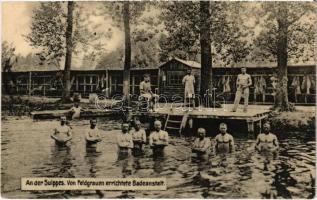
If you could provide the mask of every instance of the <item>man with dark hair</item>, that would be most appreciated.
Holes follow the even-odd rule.
[[[195,140],[192,146],[192,153],[194,153],[196,154],[198,158],[208,158],[208,156],[210,152],[211,142],[209,138],[206,138],[206,131],[204,128],[200,128],[197,130],[197,134],[198,136]]]
[[[133,140],[131,134],[129,134],[129,124],[124,122],[121,127],[121,133],[117,136],[117,140],[118,152],[119,157],[132,155],[131,154],[131,150],[133,147]]]
[[[139,89],[140,87],[140,96],[145,99],[148,103],[150,111],[151,110],[152,110],[154,106],[154,102],[157,97],[157,95],[153,93],[151,89],[150,76],[149,74],[144,74],[144,79],[140,84]]]
[[[267,122],[263,125],[263,129],[264,133],[260,133],[257,137],[256,146],[255,145],[256,150],[257,150],[261,152],[273,152],[277,151],[279,147],[278,140],[275,134],[271,133],[270,130],[271,129],[270,124],[271,123]]]
[[[59,126],[54,129],[54,133],[51,136],[51,138],[55,140],[55,143],[59,146],[64,146],[68,143],[67,142],[71,140],[72,138],[71,128],[67,125],[67,121],[66,116],[61,116],[60,121],[60,126]]]
[[[189,109],[190,111],[190,105],[192,104],[194,108],[194,98],[195,92],[194,90],[195,78],[192,74],[192,70],[190,69],[187,70],[187,75],[183,78],[182,82],[184,86],[184,102],[186,107],[186,104],[188,98],[188,103]]]
[[[227,132],[227,126],[225,123],[221,123],[219,126],[220,133],[215,137],[215,152],[218,153],[229,153],[234,151],[234,140],[232,135],[228,133]]]
[[[143,146],[146,142],[146,135],[145,131],[142,127],[140,120],[135,120],[134,125],[134,130],[131,130],[131,133],[133,141],[133,152],[136,154],[141,153]]]
[[[97,119],[91,119],[90,122],[90,127],[87,131],[86,129],[86,138],[85,136],[86,142],[86,146],[89,147],[97,147],[97,143],[101,141],[101,138],[99,133],[99,129],[96,127],[97,123]]]
[[[161,129],[162,125],[160,121],[156,120],[154,123],[154,125],[155,131],[151,132],[150,136],[149,137],[149,144],[153,151],[153,155],[156,156],[163,156],[164,154],[164,148],[168,145],[169,139],[168,133],[166,131],[162,130]]]
[[[238,75],[236,83],[237,89],[235,98],[234,102],[234,106],[232,110],[232,112],[236,112],[242,96],[243,96],[244,100],[244,107],[243,111],[246,112],[247,112],[248,103],[249,97],[249,88],[252,84],[252,80],[250,75],[246,73],[246,69],[247,68],[243,67],[241,69],[241,74]]]

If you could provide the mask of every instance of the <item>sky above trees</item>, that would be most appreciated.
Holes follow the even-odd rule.
[[[2,41],[6,41],[12,44],[16,49],[16,53],[25,56],[32,53],[37,53],[38,50],[30,46],[30,43],[23,37],[31,32],[30,28],[32,20],[32,15],[35,8],[39,6],[40,2],[4,2],[2,5]],[[111,17],[96,13],[98,9],[95,7],[100,7],[100,3],[96,2],[92,3],[81,3],[84,8],[84,12],[89,16],[85,22],[89,29],[99,35],[104,33],[111,32],[111,38],[103,37],[97,40],[103,45],[104,50],[103,55],[99,56],[99,60],[107,60],[113,51],[118,56],[124,47],[124,38],[122,28],[120,31],[120,27],[116,27],[114,22]],[[136,59],[143,60],[147,60],[149,58],[157,56],[152,53],[160,50],[158,44],[162,38],[155,31],[159,30],[166,34],[166,30],[162,29],[162,27],[155,27],[155,29],[140,24],[131,28],[137,32],[131,34],[133,38],[132,43],[132,59],[134,58],[134,54],[138,54]],[[72,64],[74,68],[81,67],[87,63],[91,63],[88,58],[95,56],[93,50],[86,47],[84,51],[80,50],[79,54],[73,55],[73,59]],[[252,26],[252,30],[254,33],[253,37],[256,37],[260,31],[259,26],[261,23],[257,22],[250,17],[247,20],[246,24]],[[144,13],[145,16],[143,20],[155,16],[159,16],[161,12],[158,10],[152,7],[152,9]],[[250,3],[249,10],[254,13],[255,8],[260,6],[256,3]],[[149,33],[155,35],[145,42],[141,35],[148,35],[147,38]],[[98,65],[98,63],[95,59],[94,65]],[[134,41],[141,41],[141,42],[133,44]],[[255,38],[249,37],[250,41]],[[152,49],[148,49],[149,46],[153,47]],[[140,65],[145,65],[141,62],[139,62]],[[141,31],[147,32],[145,34]],[[150,59],[148,62],[152,62]]]

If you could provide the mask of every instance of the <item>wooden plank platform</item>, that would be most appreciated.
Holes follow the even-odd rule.
[[[271,110],[267,107],[252,105],[254,106],[249,106],[248,111],[244,112],[240,109],[236,112],[231,112],[230,106],[223,108],[197,108],[191,111],[188,111],[183,108],[172,108],[168,106],[161,108],[156,109],[155,112],[137,113],[135,115],[143,115],[151,117],[160,118],[165,118],[168,116],[179,116],[188,115],[188,117],[196,119],[204,119],[217,120],[221,119],[226,120],[238,120],[243,122],[241,123],[246,123],[249,133],[252,138],[255,130],[255,125],[257,122],[261,130],[262,125],[262,121],[268,117]]]
[[[199,118],[220,119],[230,119],[243,120],[255,118],[262,118],[269,114],[271,110],[257,109],[249,109],[246,113],[239,111],[236,112],[226,111],[221,108],[203,108],[200,110],[186,111],[179,109],[175,109],[161,108],[163,109],[159,109],[154,112],[147,112],[146,114],[150,116],[157,116],[170,114],[169,115],[181,116],[187,114],[191,117],[194,118]]]

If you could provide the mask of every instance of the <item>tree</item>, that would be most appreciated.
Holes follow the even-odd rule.
[[[130,102],[130,79],[131,57],[131,53],[132,55],[131,48],[131,24],[136,25],[138,24],[138,19],[142,14],[145,8],[145,2],[135,2],[125,1],[123,2],[105,2],[104,4],[106,9],[105,10],[107,14],[105,16],[109,17],[109,13],[116,26],[123,29],[124,33],[125,42],[124,57],[124,62],[123,85],[123,95],[124,97],[123,99],[129,106]]]
[[[124,66],[123,83],[123,87],[124,101],[125,99],[128,103],[129,106],[130,96],[130,78],[131,58],[131,42],[130,23],[130,3],[129,1],[125,1],[123,7],[123,16],[124,26],[125,46],[125,53]]]
[[[224,67],[232,62],[235,63],[247,58],[250,51],[250,46],[246,41],[250,33],[250,28],[244,26],[241,13],[239,13],[243,8],[243,4],[239,2],[230,2],[230,4],[225,2],[170,2],[162,7],[162,15],[167,32],[166,36],[161,38],[160,43],[162,50],[161,61],[171,56],[177,56],[184,59],[200,61],[197,55],[201,54],[202,70],[200,94],[204,94],[207,90],[212,88],[212,65],[221,63]],[[211,55],[207,55],[208,50]],[[230,13],[235,12],[234,16]]]
[[[263,58],[268,57],[273,61],[277,61],[278,75],[278,83],[274,107],[279,110],[288,111],[292,109],[288,101],[287,81],[288,83],[287,74],[287,64],[290,59],[297,60],[300,58],[304,59],[308,57],[313,57],[314,36],[316,17],[314,14],[314,8],[312,3],[306,2],[266,2],[261,5],[262,12],[260,16],[265,19],[264,21],[263,28],[259,35],[256,39],[255,44],[257,48],[256,56]]]
[[[73,42],[72,38],[73,30],[73,18],[74,2],[72,1],[68,1],[67,4],[67,24],[65,38],[66,36],[66,56],[65,60],[64,77],[64,85],[65,83],[63,94],[63,100],[65,101],[69,101],[70,99],[70,91],[71,87],[70,76],[70,72],[71,66]]]
[[[84,3],[79,2],[75,4],[74,2],[67,2],[67,4],[60,2],[41,2],[39,6],[33,12],[31,28],[31,33],[25,36],[26,40],[33,46],[40,50],[37,55],[40,57],[41,63],[53,63],[60,68],[61,62],[65,59],[64,65],[63,84],[63,101],[70,101],[70,74],[72,59],[72,54],[78,54],[80,45],[86,50],[88,45],[92,46],[94,48],[100,48],[100,44],[90,45],[92,41],[95,41],[102,37],[109,37],[108,33],[96,35],[96,33],[89,30],[88,27],[88,21],[90,14],[85,13],[85,7],[83,7]]]
[[[15,54],[15,49],[12,44],[7,43],[9,42],[4,41],[3,43],[2,41],[2,61],[1,59],[2,70],[5,74],[5,76],[2,76],[3,84],[5,91],[7,94],[11,94],[12,93],[16,83],[15,75],[13,74],[12,73],[12,69],[15,64],[16,66],[17,61],[17,57]]]
[[[206,92],[207,91],[212,91],[212,65],[211,48],[210,25],[211,27],[210,17],[211,19],[210,10],[210,2],[208,1],[200,1],[200,24],[199,22],[200,28],[200,34],[201,56],[201,82],[200,93],[202,97]]]

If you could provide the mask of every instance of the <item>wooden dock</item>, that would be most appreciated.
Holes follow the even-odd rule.
[[[224,120],[233,120],[237,121],[238,120],[246,123],[249,134],[253,134],[255,130],[255,124],[258,124],[260,131],[262,126],[262,121],[268,117],[270,112],[269,107],[267,107],[252,105],[254,106],[250,106],[247,112],[242,112],[241,109],[236,112],[231,112],[228,106],[223,108],[197,108],[193,110],[189,111],[184,108],[177,108],[165,107],[156,109],[154,112],[139,113],[138,115],[145,115],[150,117],[159,118],[164,118],[166,119],[164,128],[176,129],[168,125],[169,123],[169,119],[172,119],[171,122],[180,124],[178,129],[180,133],[184,122],[189,118],[197,119]],[[174,117],[179,117],[178,119]]]

